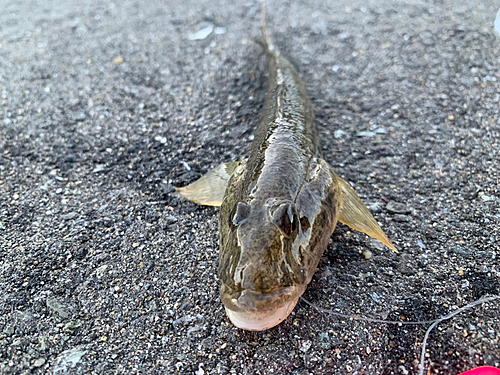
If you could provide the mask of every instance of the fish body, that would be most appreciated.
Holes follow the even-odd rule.
[[[266,97],[256,130],[249,158],[238,163],[223,164],[187,187],[178,189],[181,195],[198,203],[221,206],[219,219],[220,245],[218,276],[222,283],[220,295],[228,316],[235,325],[246,330],[265,330],[278,324],[288,316],[311,280],[338,220],[379,240],[390,247],[394,247],[351,187],[335,174],[327,162],[322,159],[313,110],[302,81],[290,62],[263,42],[266,53],[269,76]]]

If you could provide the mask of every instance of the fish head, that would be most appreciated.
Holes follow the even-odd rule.
[[[296,203],[289,198],[269,198],[262,202],[253,200],[233,202],[227,199],[223,201],[219,223],[221,235],[218,276],[222,282],[221,299],[225,306],[227,315],[236,326],[243,329],[258,331],[270,328],[278,324],[288,316],[305,290],[313,275],[330,236],[332,223],[331,215],[321,204],[317,205],[318,211],[307,215],[299,210]],[[316,225],[316,233],[312,233],[312,222],[323,223],[326,230],[321,231],[320,226]],[[321,251],[316,251],[316,246],[310,247],[311,239],[317,244]],[[311,238],[320,236],[321,240]]]

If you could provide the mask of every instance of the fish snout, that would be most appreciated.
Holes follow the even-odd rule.
[[[270,293],[261,293],[250,290],[246,290],[242,291],[238,298],[234,298],[228,299],[222,298],[228,316],[234,325],[242,329],[253,331],[259,331],[268,329],[275,326],[284,320],[293,310],[300,296],[305,291],[305,285],[282,287]],[[224,284],[220,296],[224,296]]]

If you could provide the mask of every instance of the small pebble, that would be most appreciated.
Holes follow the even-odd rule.
[[[107,268],[108,268],[108,265],[105,265],[98,267],[95,272],[96,272],[96,276],[100,278],[100,277],[104,276],[105,273]]]
[[[377,213],[382,211],[382,207],[383,207],[381,203],[380,202],[376,202],[368,206],[369,211],[373,213]]]
[[[73,321],[66,323],[63,329],[63,331],[72,333],[82,325],[82,323],[78,321]]]
[[[69,314],[66,307],[61,303],[54,298],[49,297],[46,301],[47,307],[48,307],[55,312],[62,318],[66,318],[70,315]]]
[[[44,358],[40,358],[38,359],[34,362],[33,366],[38,368],[39,367],[43,366],[45,363],[46,362]]]
[[[451,246],[451,251],[456,254],[464,256],[470,255],[471,253],[471,251],[465,249],[460,246],[453,246],[452,248]]]
[[[308,351],[311,347],[312,346],[312,342],[309,340],[304,340],[300,341],[300,351],[304,352],[304,353]]]
[[[217,35],[221,35],[226,33],[227,31],[228,30],[224,27],[217,27],[214,29],[214,33]]]
[[[388,202],[386,206],[386,210],[391,213],[402,214],[408,214],[411,212],[409,208],[404,204],[396,202]]]
[[[423,250],[427,249],[426,248],[426,245],[422,242],[424,241],[418,240],[417,241],[417,245]]]
[[[360,131],[362,132],[358,132],[357,135],[359,137],[366,137],[371,138],[375,136],[376,134],[375,132],[367,131]]]
[[[181,162],[186,169],[186,170],[190,171],[191,169],[189,165],[185,161],[181,160],[180,162]]]
[[[13,335],[15,331],[15,327],[12,325],[7,325],[4,329],[3,333],[4,332],[7,336],[9,336]]]
[[[62,215],[61,214],[61,219],[65,220],[69,220],[74,218],[78,215],[77,214],[76,212],[69,212],[69,213]]]
[[[176,217],[172,216],[168,216],[164,218],[164,222],[168,225],[172,224],[178,221],[178,219]]]
[[[97,173],[101,172],[105,170],[105,165],[101,164],[97,164],[93,170],[93,173]]]
[[[337,139],[341,138],[345,133],[346,132],[340,129],[339,129],[334,132],[334,137]]]
[[[211,34],[214,29],[214,26],[211,24],[206,27],[202,29],[197,32],[188,34],[188,39],[193,41],[196,40],[201,40],[205,39]]]
[[[167,142],[167,138],[162,136],[157,136],[156,135],[155,140],[163,144],[165,144]]]

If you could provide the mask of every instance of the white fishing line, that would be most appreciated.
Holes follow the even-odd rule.
[[[455,311],[443,317],[437,319],[427,330],[423,341],[421,354],[421,358],[419,366],[420,370],[418,375],[423,375],[424,373],[425,350],[428,337],[431,331],[436,325],[445,320],[447,320],[464,311],[479,304],[493,301],[500,298],[500,296],[490,296],[488,297],[484,297],[467,305],[462,307]]]
[[[427,330],[422,344],[421,357],[419,367],[419,375],[424,375],[424,366],[426,347],[427,341],[430,333],[435,326],[440,323],[451,318],[468,309],[480,304],[489,302],[500,299],[500,296],[487,296],[468,304],[445,316],[433,320],[417,321],[394,321],[365,317],[358,315],[352,315],[339,313],[332,310],[316,306],[303,297],[301,298],[305,303],[319,311],[343,318],[372,322],[388,324],[409,325],[417,325],[432,324]]]
[[[393,321],[373,318],[365,317],[358,315],[352,315],[339,313],[332,310],[316,306],[312,303],[307,300],[303,297],[299,297],[307,304],[321,312],[329,313],[329,314],[349,319],[361,320],[363,321],[383,323],[389,324],[412,325],[420,325],[434,323],[436,319],[425,321],[414,322],[404,321]]]

